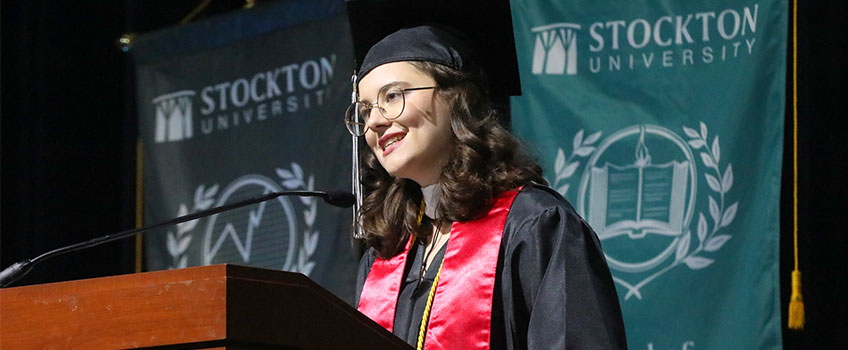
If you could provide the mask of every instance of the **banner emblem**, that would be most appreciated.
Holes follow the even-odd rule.
[[[557,176],[553,184],[565,197],[570,186],[569,180],[581,164],[582,159],[587,157],[575,201],[579,212],[586,218],[604,244],[604,251],[615,282],[627,289],[624,300],[634,297],[642,299],[641,289],[652,281],[674,268],[683,264],[693,270],[705,268],[714,261],[701,253],[718,251],[732,236],[718,232],[734,220],[739,202],[727,206],[725,196],[733,184],[732,165],[728,164],[723,173],[719,170],[720,152],[718,137],[714,137],[711,148],[707,146],[708,127],[702,122],[700,132],[683,126],[688,141],[666,128],[654,125],[637,125],[625,128],[608,136],[596,146],[602,132],[597,132],[584,139],[582,130],[576,134],[573,144],[575,148],[568,160],[563,150],[559,148],[555,166]],[[701,173],[712,193],[707,195],[708,212],[712,220],[712,226],[702,211],[698,212],[697,224],[693,228],[692,222],[699,203],[698,180]],[[700,162],[703,167],[700,174],[695,152],[700,151]]]
[[[296,248],[297,236],[296,220],[291,202],[287,197],[280,197],[260,204],[211,216],[207,222],[203,246],[203,264],[207,265],[222,262],[239,262],[250,263],[254,238],[261,239],[264,244],[256,249],[272,249],[278,252],[281,259],[275,265],[284,270],[288,270],[291,266]],[[252,174],[237,179],[224,189],[215,206],[217,207],[241,200],[283,190],[274,181],[264,176]]]
[[[563,75],[561,74],[573,75],[577,73],[577,35],[576,31],[580,30],[580,25],[571,23],[556,23],[553,24],[531,28],[531,30],[535,35],[535,43],[534,47],[532,73],[535,75],[547,74],[548,75]]]
[[[304,226],[301,233],[298,229],[299,218],[290,197],[280,197],[273,200],[211,216],[206,221],[200,260],[201,265],[220,263],[245,263],[250,265],[303,273],[308,276],[316,264],[311,258],[317,250],[319,232],[314,229],[317,216],[317,198],[300,196],[298,201],[303,206],[302,215]],[[293,162],[290,170],[277,168],[276,172],[281,179],[279,183],[263,175],[251,174],[237,178],[218,195],[219,185],[208,187],[201,185],[196,189],[191,213],[204,210],[282,190],[314,190],[314,174],[306,177],[301,166]],[[193,232],[201,218],[176,225],[177,230],[167,232],[167,248],[172,260],[170,268],[183,268],[189,266],[188,248],[193,239]],[[184,203],[179,206],[178,216],[189,214],[189,207]],[[255,261],[253,252],[263,251],[262,256],[272,256],[261,261]]]
[[[191,90],[185,90],[158,96],[151,101],[155,106],[155,143],[162,143],[172,141],[178,141],[191,138],[193,136],[192,113],[192,102],[195,92]]]

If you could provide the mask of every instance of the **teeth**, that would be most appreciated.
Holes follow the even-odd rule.
[[[403,139],[405,135],[399,135],[390,139],[384,144],[383,149],[384,150],[394,143]]]

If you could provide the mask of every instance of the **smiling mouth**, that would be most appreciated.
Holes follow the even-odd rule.
[[[402,140],[406,135],[404,134],[399,134],[397,135],[392,137],[384,141],[381,147],[384,152],[387,149],[392,145],[397,142]]]

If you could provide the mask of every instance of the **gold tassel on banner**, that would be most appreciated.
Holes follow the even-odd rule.
[[[792,272],[792,293],[789,308],[788,323],[788,327],[793,330],[803,330],[805,319],[803,299],[801,292],[801,272],[797,269]]]
[[[797,0],[793,0],[793,182],[793,228],[794,250],[794,269],[792,273],[792,290],[788,314],[788,328],[794,330],[802,330],[804,326],[805,318],[803,299],[801,292],[801,271],[799,270],[798,237],[798,104],[797,92],[798,88],[797,79]]]

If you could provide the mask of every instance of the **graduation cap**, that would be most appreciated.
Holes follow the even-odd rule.
[[[360,77],[379,64],[406,60],[426,60],[451,66],[438,60],[426,59],[415,55],[436,53],[437,56],[452,55],[457,56],[449,59],[460,60],[461,65],[470,64],[479,65],[487,75],[491,96],[495,98],[521,94],[509,0],[470,0],[458,1],[436,0],[346,0],[354,46],[355,65],[359,70]],[[422,29],[417,32],[395,33],[397,37],[382,48],[376,46],[373,54],[366,59],[366,55],[373,46],[391,34],[402,29],[428,25],[439,27],[434,31]],[[413,59],[399,59],[403,54],[396,54],[391,58],[392,51],[412,54]],[[423,48],[414,42],[431,44]]]

